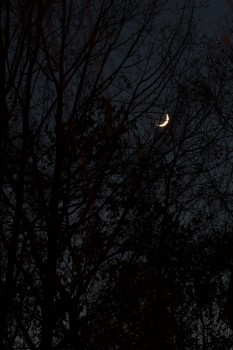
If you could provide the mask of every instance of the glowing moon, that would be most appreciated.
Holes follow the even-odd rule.
[[[166,117],[165,121],[156,125],[159,127],[164,127],[169,123],[170,119],[169,115],[167,114],[163,115]]]

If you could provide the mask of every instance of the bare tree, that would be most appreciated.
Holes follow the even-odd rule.
[[[85,349],[97,344],[98,332],[91,331],[95,324],[91,321],[96,305],[100,307],[104,288],[114,285],[113,278],[122,273],[120,265],[139,266],[153,251],[156,256],[154,264],[158,276],[162,274],[168,242],[172,240],[168,227],[186,218],[198,196],[198,189],[205,185],[205,169],[201,169],[200,153],[215,142],[219,130],[212,129],[211,140],[203,138],[209,125],[209,114],[216,102],[206,103],[195,83],[201,61],[195,61],[192,26],[195,1],[185,1],[176,8],[177,16],[166,25],[166,1],[131,2],[110,0],[97,1],[62,1],[2,1],[1,6],[0,61],[2,79],[0,85],[1,125],[1,152],[3,164],[1,168],[1,243],[2,259],[1,284],[2,288],[1,305],[0,344],[7,349]],[[159,128],[160,119],[168,112],[171,117],[167,128]],[[120,323],[125,333],[131,321],[127,324]],[[152,343],[146,342],[141,348],[148,348]],[[109,348],[110,338],[102,347]],[[148,241],[141,239],[145,232]],[[112,346],[119,347],[115,339]],[[145,249],[139,249],[143,242]],[[151,292],[151,304],[154,297]]]

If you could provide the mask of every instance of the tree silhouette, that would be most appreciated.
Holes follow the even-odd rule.
[[[205,81],[204,56],[197,57],[203,48],[195,45],[193,22],[195,2],[190,0],[176,6],[176,16],[170,18],[170,26],[160,24],[168,10],[163,1],[142,2],[108,1],[43,1],[5,1],[1,2],[0,53],[0,85],[1,175],[0,179],[1,207],[1,288],[0,343],[2,349],[139,349],[193,349],[199,347],[201,337],[195,330],[195,323],[202,320],[205,327],[211,327],[208,316],[204,315],[204,306],[211,304],[211,292],[207,303],[202,290],[215,273],[218,277],[214,290],[221,295],[220,274],[213,266],[213,254],[206,248],[208,264],[198,249],[204,249],[206,241],[200,233],[211,232],[207,215],[213,215],[213,208],[210,203],[216,177],[215,169],[220,169],[224,158],[209,158],[210,152],[218,152],[225,140],[223,124],[218,123],[219,107],[214,94]],[[165,129],[156,127],[165,112],[170,114],[170,122]],[[211,267],[205,271],[203,263]],[[202,237],[198,245],[196,237]]]

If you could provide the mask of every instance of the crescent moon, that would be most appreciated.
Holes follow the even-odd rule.
[[[169,123],[170,119],[169,115],[167,114],[165,114],[166,118],[165,121],[159,124],[156,125],[159,127],[164,127]]]

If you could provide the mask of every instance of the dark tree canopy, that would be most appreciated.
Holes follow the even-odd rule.
[[[195,10],[201,5],[196,1],[138,1],[108,0],[6,1],[0,3],[0,246],[1,255],[0,276],[0,348],[6,350],[26,349],[35,350],[92,350],[128,349],[149,350],[230,349],[232,345],[233,312],[232,243],[232,93],[232,50],[230,33],[224,40],[198,38]],[[167,113],[170,122],[164,127],[159,126]]]

